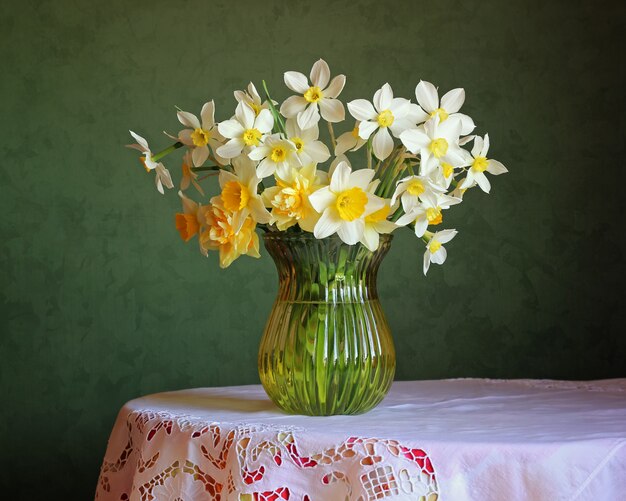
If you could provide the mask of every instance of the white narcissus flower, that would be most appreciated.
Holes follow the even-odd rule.
[[[400,197],[403,209],[407,213],[414,207],[427,197],[433,196],[437,193],[441,193],[446,190],[427,177],[412,175],[399,180],[391,199],[392,206],[396,203],[397,197]]]
[[[337,139],[337,143],[335,149],[335,155],[339,155],[343,154],[348,151],[355,151],[362,147],[367,141],[359,136],[359,121],[356,121],[353,129],[340,135]]]
[[[274,134],[266,137],[263,143],[250,152],[248,156],[253,160],[260,161],[256,169],[257,176],[260,178],[265,178],[275,173],[277,169],[300,166],[300,162],[295,144],[288,140],[282,139],[281,134]]]
[[[373,169],[363,169],[352,172],[350,167],[344,162],[340,162],[336,167],[332,175],[329,186],[320,189],[308,197],[314,209],[322,215],[315,226],[314,231],[315,238],[321,239],[337,233],[341,240],[351,246],[362,240],[365,229],[365,217],[383,208],[385,202],[368,191],[369,186],[375,173]]]
[[[217,154],[225,158],[229,159],[237,157],[244,151],[248,152],[260,145],[265,136],[270,133],[274,125],[274,119],[270,111],[266,109],[261,110],[256,116],[254,110],[241,101],[237,106],[234,118],[220,123],[218,127],[219,133],[230,140],[227,143],[217,149]]]
[[[330,158],[330,153],[327,146],[322,142],[318,140],[319,134],[319,128],[316,123],[308,129],[301,129],[298,125],[296,119],[288,119],[286,122],[286,130],[288,138],[296,147],[296,152],[302,164],[307,165],[310,163],[322,163]]]
[[[508,172],[505,166],[498,161],[492,159],[488,159],[487,156],[490,144],[488,134],[485,134],[484,140],[480,137],[474,137],[474,145],[471,151],[471,157],[467,154],[469,162],[471,162],[469,169],[467,171],[467,177],[459,187],[462,189],[470,188],[475,182],[485,193],[489,193],[491,185],[484,172],[488,172],[493,175],[499,175]]]
[[[326,121],[334,123],[344,120],[345,112],[343,105],[337,98],[343,89],[346,80],[345,75],[338,75],[330,81],[330,69],[324,60],[320,59],[313,66],[310,73],[311,86],[306,76],[300,72],[292,71],[285,72],[284,80],[287,87],[300,95],[288,97],[280,106],[280,113],[287,118],[297,117],[297,122],[301,129],[307,129],[319,122],[320,114]]]
[[[152,160],[152,153],[146,140],[142,137],[132,131],[128,131],[138,143],[127,145],[127,147],[138,150],[145,155],[139,158],[147,172],[154,170],[156,175],[155,182],[157,189],[161,194],[164,194],[164,187],[172,189],[174,186],[171,176],[169,172],[162,163]]]
[[[271,224],[275,224],[281,232],[297,223],[303,231],[313,232],[320,215],[312,206],[309,199],[310,195],[327,184],[327,174],[323,171],[317,171],[315,165],[312,163],[300,168],[281,169],[275,173],[276,181],[276,186],[268,188],[261,194],[266,206],[272,208],[272,219]]]
[[[406,130],[400,134],[401,141],[412,154],[420,153],[420,175],[428,177],[439,165],[448,164],[455,166],[463,165],[465,160],[463,152],[458,144],[461,124],[458,118],[449,118],[441,124],[439,114],[434,117],[418,128]]]
[[[248,105],[255,113],[257,117],[261,110],[265,109],[269,109],[269,103],[267,100],[263,102],[254,84],[250,82],[247,88],[247,91],[243,91],[239,90],[234,91],[234,96],[238,103],[242,102]],[[278,103],[273,102],[274,105]]]
[[[473,120],[468,116],[458,112],[463,104],[465,99],[465,91],[461,88],[452,89],[443,96],[439,103],[438,91],[432,83],[424,81],[420,81],[415,90],[416,98],[420,106],[432,117],[438,114],[442,123],[449,117],[455,117],[459,119],[461,123],[461,129],[460,134],[465,135],[470,133],[475,127]]]
[[[442,245],[452,240],[458,233],[455,229],[450,229],[434,233],[430,239],[426,246],[426,250],[424,254],[423,269],[424,275],[426,275],[431,263],[442,265],[445,261],[447,256],[447,251]]]
[[[407,117],[410,111],[410,101],[403,98],[394,98],[391,86],[387,83],[374,94],[373,104],[364,99],[358,99],[348,103],[348,109],[354,118],[361,121],[359,125],[359,136],[366,141],[375,131],[372,144],[374,154],[379,160],[383,160],[389,156],[393,149],[393,139],[389,133],[390,129],[394,136],[399,137],[401,133],[415,125]]]
[[[192,149],[192,155],[193,165],[197,167],[202,166],[209,156],[209,145],[214,152],[223,144],[224,139],[219,133],[214,120],[214,103],[212,100],[203,105],[201,112],[202,123],[194,114],[183,111],[177,111],[177,117],[181,124],[190,128],[181,130],[178,134],[178,139],[184,144]],[[223,165],[228,162],[218,156],[217,155],[216,160]]]
[[[407,213],[400,217],[397,221],[398,226],[404,226],[410,223],[414,223],[414,228],[416,236],[420,238],[425,234],[429,225],[437,225],[443,222],[442,210],[448,209],[451,205],[455,205],[461,203],[461,199],[453,197],[440,193],[437,193],[424,197],[421,203],[411,208]]]
[[[258,186],[261,180],[257,177],[255,165],[249,158],[242,156],[233,160],[234,173],[224,170],[220,170],[219,177],[219,183],[222,191],[220,197],[222,203],[226,210],[235,213],[243,212],[245,218],[249,213],[255,221],[259,223],[268,223],[271,219],[271,215],[266,209],[258,192]]]

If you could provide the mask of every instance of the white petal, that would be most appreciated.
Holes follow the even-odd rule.
[[[356,138],[353,136],[351,131],[345,133],[340,135],[337,139],[337,144],[335,148],[335,155],[339,155],[344,153],[356,145]]]
[[[262,133],[267,133],[271,131],[274,125],[274,119],[271,112],[267,109],[262,109],[254,121],[254,127],[258,129]]]
[[[349,188],[349,184],[351,169],[345,161],[340,161],[337,165],[332,175],[330,185],[330,190],[336,193],[342,192]]]
[[[457,88],[451,90],[444,95],[441,99],[441,107],[449,114],[455,113],[459,111],[463,104],[465,99],[465,92],[463,88]]]
[[[380,89],[376,91],[374,95],[373,102],[375,109],[379,112],[389,109],[391,105],[393,97],[393,92],[391,86],[386,82]]]
[[[243,125],[246,130],[252,128],[256,117],[254,110],[244,102],[240,102],[237,106],[235,113],[237,120]]]
[[[342,221],[337,231],[338,235],[342,241],[349,245],[353,245],[357,243],[361,238],[363,234],[365,226],[363,219],[357,219],[353,221]]]
[[[350,187],[354,186],[358,187],[366,191],[376,172],[372,169],[359,169],[354,171],[350,174],[348,183]]]
[[[413,122],[405,118],[401,119],[396,119],[389,128],[395,137],[400,137],[401,133],[407,130],[414,128],[415,126]]]
[[[319,60],[315,62],[311,70],[310,74],[310,78],[313,85],[319,87],[320,89],[324,89],[328,83],[330,78],[330,70],[328,65],[323,59],[319,59]]]
[[[409,100],[404,98],[393,98],[391,104],[389,108],[392,112],[396,120],[403,119],[407,116],[411,108],[410,107],[411,104]]]
[[[494,175],[499,175],[508,172],[508,170],[503,164],[498,161],[491,159],[488,161],[487,172],[488,172]]]
[[[234,138],[229,140],[226,144],[218,148],[216,151],[217,154],[226,159],[233,158],[241,154],[244,144],[243,140],[240,138]]]
[[[280,113],[287,118],[291,118],[295,117],[298,113],[303,111],[306,107],[308,103],[304,97],[300,96],[291,96],[282,103],[280,109]]]
[[[490,145],[489,135],[485,133],[484,139],[483,146],[481,150],[480,155],[481,156],[487,157],[488,152]]]
[[[311,157],[314,163],[322,163],[330,158],[330,153],[326,145],[320,141],[313,141],[304,145],[304,152]]]
[[[365,140],[369,139],[370,135],[380,126],[376,122],[368,121],[362,121],[359,125],[358,134],[359,132],[359,137]]]
[[[284,81],[287,87],[293,91],[303,95],[309,88],[309,85],[306,76],[299,72],[293,71],[289,71],[284,73]]]
[[[184,144],[188,146],[193,146],[193,140],[191,139],[191,135],[193,131],[190,129],[182,129],[178,134],[178,140]]]
[[[149,146],[146,140],[141,136],[140,136],[132,131],[129,130],[130,133],[137,142],[140,147],[143,151],[149,151]],[[134,145],[128,145],[132,147]]]
[[[241,123],[238,120],[232,119],[220,123],[218,126],[218,130],[224,137],[232,139],[233,138],[241,137],[245,130]]]
[[[329,122],[336,123],[345,120],[345,110],[343,104],[339,100],[335,99],[331,99],[323,98],[319,103],[321,115],[325,120]]]
[[[435,236],[437,241],[443,244],[447,243],[453,239],[458,233],[459,232],[454,229],[446,229],[448,230],[444,230],[437,232]]]
[[[432,263],[438,264],[442,265],[445,261],[447,256],[447,252],[445,248],[441,246],[436,252],[432,254],[430,260],[431,258]]]
[[[483,145],[483,140],[480,136],[476,136],[474,139],[474,144],[472,148],[471,153],[474,158],[480,156],[480,152],[482,151]]]
[[[425,216],[419,218],[415,220],[415,226],[414,230],[417,237],[420,238],[424,235],[427,229],[428,225],[428,220]]]
[[[415,92],[417,101],[424,110],[431,113],[437,109],[439,102],[437,90],[432,83],[424,81],[420,81],[416,88]]]
[[[372,104],[368,101],[364,99],[358,99],[347,103],[348,109],[351,115],[358,120],[366,121],[376,118],[377,113]]]
[[[474,170],[470,169],[467,172],[466,178],[462,181],[458,187],[458,189],[462,190],[467,189],[471,187],[475,181],[473,171]]]
[[[474,130],[475,126],[474,122],[472,118],[464,114],[457,113],[456,116],[460,118],[461,120],[461,134],[465,135],[469,134]]]
[[[194,148],[192,152],[192,158],[194,166],[197,167],[202,166],[208,157],[209,155],[209,150],[207,146],[198,147]]]
[[[414,103],[410,103],[405,119],[410,120],[414,124],[419,124],[424,122],[430,118],[430,115],[424,111],[421,107]]]
[[[420,149],[425,148],[430,144],[431,140],[422,130],[416,129],[410,129],[405,131],[400,134],[400,139],[406,148],[412,153],[417,153]]]
[[[266,177],[271,176],[276,170],[276,164],[265,159],[259,163],[256,169],[256,175],[262,179]]]
[[[423,270],[424,274],[425,275],[426,275],[430,265],[430,252],[428,248],[427,248],[424,254]]]
[[[371,251],[373,252],[378,249],[379,243],[380,238],[378,233],[373,226],[366,224],[364,230],[363,235],[361,239],[361,243]]]
[[[319,213],[322,213],[326,208],[335,203],[336,199],[336,195],[329,190],[331,189],[327,186],[316,191],[309,196],[309,201],[314,209]]]
[[[211,129],[214,125],[214,108],[215,110],[213,99],[203,105],[201,112],[202,126],[205,129]]]
[[[181,124],[194,129],[201,127],[200,123],[197,117],[191,113],[183,111],[178,111],[177,116]]]
[[[374,136],[372,145],[374,154],[379,160],[383,160],[387,158],[391,153],[393,149],[394,145],[393,140],[389,132],[386,128],[381,128]]]
[[[306,129],[311,127],[318,122],[319,122],[320,118],[317,105],[311,103],[306,110],[297,114],[297,120],[298,126],[302,129]]]
[[[346,80],[345,75],[338,75],[332,79],[329,86],[325,89],[323,89],[323,93],[324,97],[333,98],[337,98],[342,91],[344,87]]]
[[[264,158],[268,155],[271,150],[272,149],[268,146],[263,145],[255,148],[249,152],[248,157],[253,160],[258,161],[262,160]]]
[[[325,210],[315,226],[314,231],[314,236],[318,239],[326,238],[336,232],[341,225],[342,220],[338,216],[335,209],[329,207]]]
[[[483,172],[478,172],[474,173],[474,179],[478,185],[485,193],[489,193],[491,187],[490,183],[488,179]]]

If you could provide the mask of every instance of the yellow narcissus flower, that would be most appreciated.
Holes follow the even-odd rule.
[[[308,197],[327,183],[327,176],[325,172],[317,172],[315,164],[310,164],[300,168],[290,168],[280,169],[275,173],[276,185],[265,190],[262,195],[265,205],[272,208],[271,214],[272,218],[271,223],[276,225],[279,230],[283,231],[297,223],[302,230],[312,232],[320,216],[312,206]]]
[[[205,251],[212,250],[219,250],[220,268],[227,268],[234,260],[243,255],[259,258],[259,239],[255,231],[256,223],[250,216],[242,212],[233,213],[225,208],[220,197],[216,196],[211,199],[211,205],[204,208],[203,215],[207,229],[200,234],[200,245]]]

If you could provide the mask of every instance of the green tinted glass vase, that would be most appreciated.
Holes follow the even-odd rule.
[[[336,235],[319,241],[311,233],[294,233],[277,232],[264,234],[265,246],[275,262],[279,277],[279,291],[261,341],[258,360],[260,379],[269,397],[287,413],[313,415],[358,414],[372,409],[384,398],[393,380],[395,369],[395,351],[388,325],[377,295],[376,278],[379,265],[389,249],[392,235],[381,235],[379,250],[371,252],[362,245],[346,245]]]

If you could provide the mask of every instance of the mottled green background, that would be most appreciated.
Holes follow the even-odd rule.
[[[443,90],[463,85],[467,93],[466,111],[492,139],[491,154],[508,166],[511,174],[494,179],[492,195],[471,192],[464,203],[450,212],[445,225],[459,229],[444,267],[433,267],[427,279],[421,274],[422,247],[409,232],[398,232],[394,246],[381,271],[380,292],[398,346],[398,379],[461,377],[590,379],[625,376],[624,307],[624,114],[623,9],[618,2],[460,1],[258,2],[172,1],[56,2],[21,1],[3,5],[0,15],[0,141],[1,410],[2,492],[15,492],[13,499],[47,499],[53,494],[69,499],[89,499],[94,493],[98,471],[115,415],[124,402],[141,394],[188,387],[256,383],[256,347],[276,290],[276,276],[270,258],[238,260],[228,271],[219,270],[215,255],[204,261],[194,244],[181,244],[172,222],[178,199],[160,196],[126,144],[129,128],[144,134],[157,148],[168,144],[161,130],[178,131],[174,105],[196,112],[207,99],[216,99],[219,119],[229,118],[234,106],[232,91],[265,77],[279,99],[290,95],[281,82],[284,70],[307,71],[318,57],[326,58],[333,72],[349,75],[342,99],[368,98],[387,80],[398,94],[411,98],[419,78],[434,82]],[[169,166],[177,172],[178,157]]]

